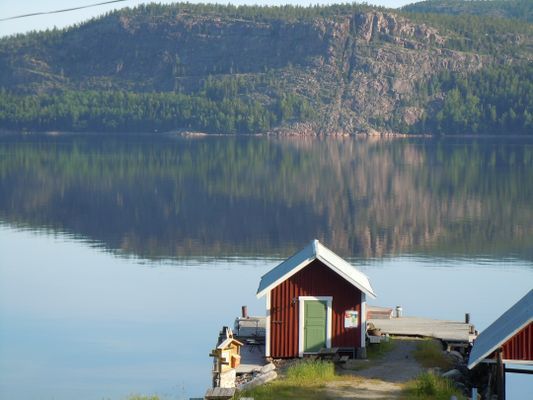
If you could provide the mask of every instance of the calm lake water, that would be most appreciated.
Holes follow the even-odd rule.
[[[221,326],[230,324],[246,303],[251,313],[264,315],[264,300],[254,299],[260,276],[316,237],[368,274],[379,298],[372,303],[387,306],[402,305],[406,314],[460,320],[469,311],[478,330],[482,330],[533,287],[533,139],[398,139],[394,140],[237,138],[233,137],[186,138],[139,136],[69,135],[57,136],[0,136],[0,399],[124,399],[130,394],[156,394],[171,400],[203,395],[210,382],[211,360],[208,356]],[[533,391],[531,378],[508,375],[509,399],[520,399]]]

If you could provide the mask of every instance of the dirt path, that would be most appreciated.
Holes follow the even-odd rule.
[[[326,385],[325,395],[330,399],[398,399],[401,393],[402,383],[414,378],[424,370],[411,354],[419,341],[408,339],[405,340],[396,340],[394,348],[377,361],[356,360],[350,361],[347,367],[352,369],[341,369],[338,373],[347,376],[346,380],[331,382]]]
[[[363,380],[361,381],[342,381],[329,383],[325,390],[325,398],[332,400],[343,399],[369,399],[384,400],[399,399],[401,391],[401,386],[396,383],[387,382],[379,380]]]

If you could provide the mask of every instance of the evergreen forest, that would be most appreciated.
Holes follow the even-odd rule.
[[[533,54],[532,3],[524,0],[490,0],[486,1],[430,0],[393,10],[356,3],[327,6],[244,6],[178,3],[173,5],[152,4],[118,10],[71,27],[0,38],[0,129],[13,131],[146,132],[188,131],[223,134],[250,134],[292,130],[299,127],[312,134],[383,132],[453,134],[533,135]]]

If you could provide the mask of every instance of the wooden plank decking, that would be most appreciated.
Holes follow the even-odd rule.
[[[234,388],[223,388],[218,387],[214,388],[208,389],[204,397],[207,400],[227,400],[232,399],[235,393],[236,389]]]
[[[395,336],[409,336],[430,337],[442,340],[448,342],[472,342],[475,337],[471,332],[471,325],[463,322],[439,320],[417,317],[399,317],[401,318],[383,319],[370,319],[367,321],[373,323],[376,328],[380,329],[382,333],[386,333]]]
[[[368,305],[367,308],[367,319],[388,319],[392,318],[393,314],[393,308],[374,306]]]
[[[265,360],[265,345],[252,345],[246,344],[241,347],[241,356],[240,365],[237,367],[236,372],[238,375],[246,373],[251,373],[256,370],[258,370],[262,367],[268,363]]]
[[[266,364],[265,357],[265,350],[266,318],[262,316],[252,317],[236,318],[234,326],[234,331],[235,337],[243,343],[240,354],[241,356],[240,364],[237,368],[237,374],[251,373],[256,370],[258,370]]]

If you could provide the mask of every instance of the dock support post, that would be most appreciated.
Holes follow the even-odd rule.
[[[497,392],[498,400],[505,400],[505,368],[504,364],[502,360],[502,348],[501,348],[497,350],[497,386]]]

